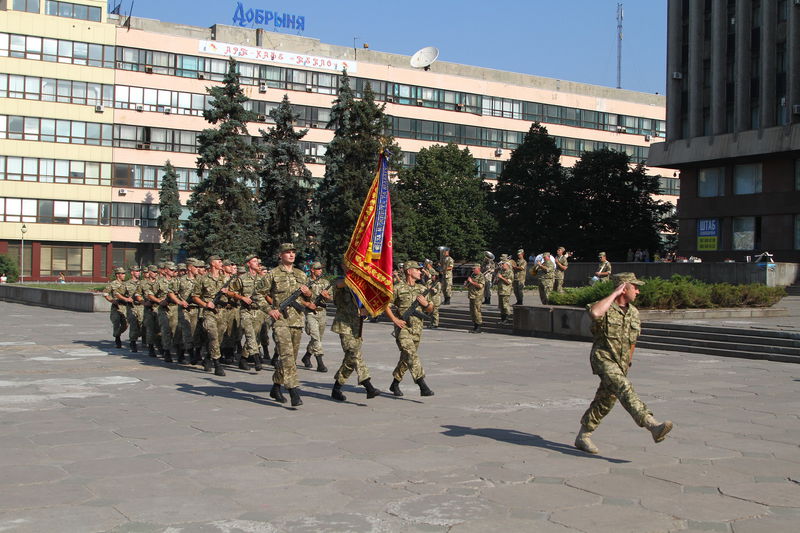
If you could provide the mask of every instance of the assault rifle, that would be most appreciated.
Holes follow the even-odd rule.
[[[411,317],[417,317],[423,321],[431,317],[418,309],[419,305],[419,301],[416,297],[409,307],[401,317],[404,322],[408,323]],[[438,281],[422,292],[422,296],[428,299],[430,295],[435,294],[435,289],[441,283]]]
[[[235,277],[236,276],[230,276],[228,280],[224,284],[215,295],[211,303],[213,303],[214,307],[212,310],[215,313],[217,313],[217,309],[220,302],[221,298],[224,294],[223,291],[226,290]]]
[[[306,308],[296,300],[302,295],[302,289],[299,287],[279,304],[278,309],[282,316],[286,316],[287,309],[291,307],[300,313],[303,313]],[[306,286],[309,289],[322,278],[309,282]],[[273,317],[270,327],[275,321]]]

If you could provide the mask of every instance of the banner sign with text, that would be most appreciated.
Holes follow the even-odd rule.
[[[279,12],[266,9],[260,9],[246,8],[241,2],[237,2],[233,18],[233,25],[243,27],[263,26],[268,28],[294,30],[301,32],[305,30],[305,17],[303,16]]]
[[[334,71],[338,73],[345,69],[350,74],[357,73],[357,62],[311,55],[246,46],[215,41],[206,41],[200,40],[198,49],[200,53],[229,57],[239,60],[246,60],[264,62]]]
[[[718,219],[699,219],[697,224],[697,251],[717,251],[719,246],[719,223]]]

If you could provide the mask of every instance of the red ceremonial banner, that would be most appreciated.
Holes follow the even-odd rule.
[[[389,190],[387,153],[381,153],[375,177],[366,198],[352,235],[344,259],[346,271],[345,282],[356,294],[371,316],[379,315],[391,303],[393,292],[392,222]]]

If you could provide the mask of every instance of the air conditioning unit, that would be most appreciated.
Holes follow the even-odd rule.
[[[422,106],[424,102],[423,101],[422,99],[417,99],[416,101],[416,105],[418,106]]]
[[[617,126],[616,131],[619,133],[626,133],[626,128],[623,126]]]
[[[138,112],[143,112],[144,110],[144,106],[141,104],[136,104],[135,106],[135,110]]]
[[[154,73],[153,72],[153,66],[151,65],[145,65],[144,68],[144,72],[150,74]]]
[[[387,102],[392,103],[394,102],[394,97],[392,96],[387,96],[386,99]]]
[[[464,105],[460,103],[456,103],[458,104],[455,104],[455,109],[458,111],[462,111],[464,107]]]
[[[164,110],[164,114],[170,115],[173,111],[173,108],[169,107],[165,107]]]
[[[311,85],[306,85],[305,89],[307,93],[308,92],[312,92],[313,90],[313,86]]]
[[[268,88],[266,83],[260,83],[259,86],[258,91],[259,89],[259,93],[266,93]]]
[[[124,65],[122,61],[116,61],[115,66],[116,69],[123,69],[123,65]]]
[[[680,72],[676,71],[672,73],[672,79],[677,80],[679,80],[683,79],[683,74]]]
[[[136,148],[136,149],[141,150],[150,150],[150,143],[137,143]]]
[[[266,122],[266,115],[262,114],[258,114],[260,115],[257,115],[257,121],[260,122]]]
[[[96,105],[95,106],[95,112],[98,113],[103,113],[104,111],[104,106],[100,104]]]
[[[205,73],[201,72],[198,72],[197,75],[197,79],[202,80],[206,79],[205,78]]]
[[[121,196],[125,196],[127,194],[127,190],[125,189],[119,189],[118,191],[118,195]]]
[[[499,157],[503,155],[503,151],[502,148],[496,148],[494,153],[496,157]]]
[[[137,218],[135,219],[133,219],[134,225],[135,226],[142,226],[141,219]]]
[[[647,133],[644,137],[645,142],[650,142],[651,138],[652,137],[648,134]]]

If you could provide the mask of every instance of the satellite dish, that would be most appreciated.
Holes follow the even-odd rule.
[[[414,53],[410,60],[410,65],[415,68],[422,68],[427,71],[436,60],[438,58],[439,52],[438,48],[432,46],[428,46],[421,49]]]

